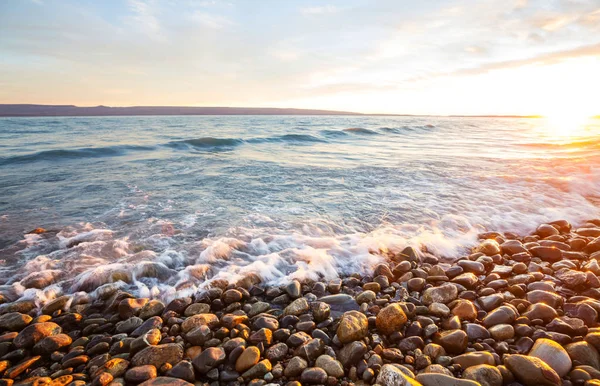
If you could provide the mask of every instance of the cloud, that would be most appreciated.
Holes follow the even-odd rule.
[[[518,68],[527,66],[556,64],[569,59],[589,57],[600,57],[600,43],[590,45],[582,46],[572,49],[547,53],[537,56],[528,58],[487,63],[479,66],[467,68],[463,68],[447,72],[440,72],[424,76],[412,78],[408,80],[414,82],[417,81],[426,80],[438,77],[446,77],[467,76],[480,75],[494,71]]]
[[[159,38],[160,26],[154,7],[155,5],[153,0],[128,0],[128,5],[133,14],[130,19],[144,32],[156,38]]]
[[[422,92],[422,100],[426,101],[425,90],[435,84],[455,84],[481,81],[477,75],[513,68],[544,65],[581,56],[596,56],[599,48],[592,40],[600,26],[599,0],[521,0],[474,2],[467,0],[455,0],[405,3],[394,0],[342,2],[292,0],[271,2],[202,0],[128,0],[108,3],[65,0],[54,3],[52,8],[35,6],[31,1],[11,2],[0,13],[0,101],[10,102],[16,98],[50,102],[102,104],[257,104],[276,101],[286,104],[298,98],[317,101],[322,95],[338,109],[358,109],[343,103],[352,99],[360,111],[366,93],[389,96],[392,102],[402,93],[411,104],[413,94]],[[510,77],[511,71],[505,71],[484,78]]]
[[[309,15],[313,15],[330,14],[334,13],[339,12],[340,9],[334,6],[330,5],[324,5],[326,6],[321,6],[309,7],[301,8],[300,11],[302,14]]]

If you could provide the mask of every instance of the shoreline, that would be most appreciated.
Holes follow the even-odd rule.
[[[301,385],[314,384],[339,385],[532,385],[600,385],[600,329],[597,322],[600,305],[600,220],[591,220],[574,230],[566,220],[540,225],[532,235],[490,232],[480,235],[480,244],[468,255],[451,262],[408,247],[398,254],[391,254],[366,277],[358,274],[331,281],[293,281],[282,287],[262,287],[252,276],[235,284],[215,280],[213,287],[192,297],[178,298],[166,304],[157,299],[137,298],[113,286],[91,298],[74,300],[74,295],[59,296],[40,307],[32,300],[8,302],[0,292],[0,369],[0,385],[221,385]]]

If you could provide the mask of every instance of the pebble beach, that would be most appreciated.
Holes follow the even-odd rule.
[[[509,233],[488,232],[479,235],[479,244],[468,254],[450,262],[423,249],[408,247],[398,254],[388,253],[369,275],[356,274],[329,281],[293,280],[281,286],[265,286],[253,275],[234,283],[215,280],[209,288],[190,297],[177,298],[167,303],[154,299],[136,297],[114,286],[107,286],[92,299],[62,295],[40,306],[29,300],[11,301],[6,293],[0,295],[0,385],[279,385],[364,385],[482,386],[600,385],[600,329],[597,322],[600,311],[600,220],[588,220],[575,229],[565,220],[540,225],[533,234],[525,236]]]

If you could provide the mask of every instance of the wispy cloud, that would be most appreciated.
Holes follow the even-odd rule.
[[[160,26],[154,7],[157,6],[153,0],[128,0],[129,7],[133,14],[131,20],[143,31],[149,35],[159,38]]]
[[[514,69],[529,66],[538,66],[550,65],[562,62],[571,59],[591,57],[600,57],[600,43],[582,46],[572,49],[552,52],[532,57],[505,61],[491,62],[478,66],[466,68],[461,68],[453,71],[432,73],[422,76],[409,79],[412,83],[424,80],[428,80],[439,77],[450,77],[479,75],[502,70]]]

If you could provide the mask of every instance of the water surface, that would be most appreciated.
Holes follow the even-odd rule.
[[[110,282],[142,295],[165,294],[172,297],[176,290],[192,292],[216,277],[235,281],[252,273],[270,282],[282,282],[292,277],[331,278],[339,274],[365,271],[382,258],[376,250],[396,251],[411,243],[446,257],[457,257],[475,241],[475,235],[483,229],[526,233],[542,222],[564,218],[575,223],[600,216],[600,121],[571,129],[559,128],[542,119],[398,117],[283,116],[162,116],[134,117],[0,118],[0,260],[0,281],[16,295],[45,297],[49,291],[64,292],[88,291]],[[23,279],[43,273],[53,284],[46,292],[22,288]],[[51,231],[41,235],[23,234],[39,226]]]

